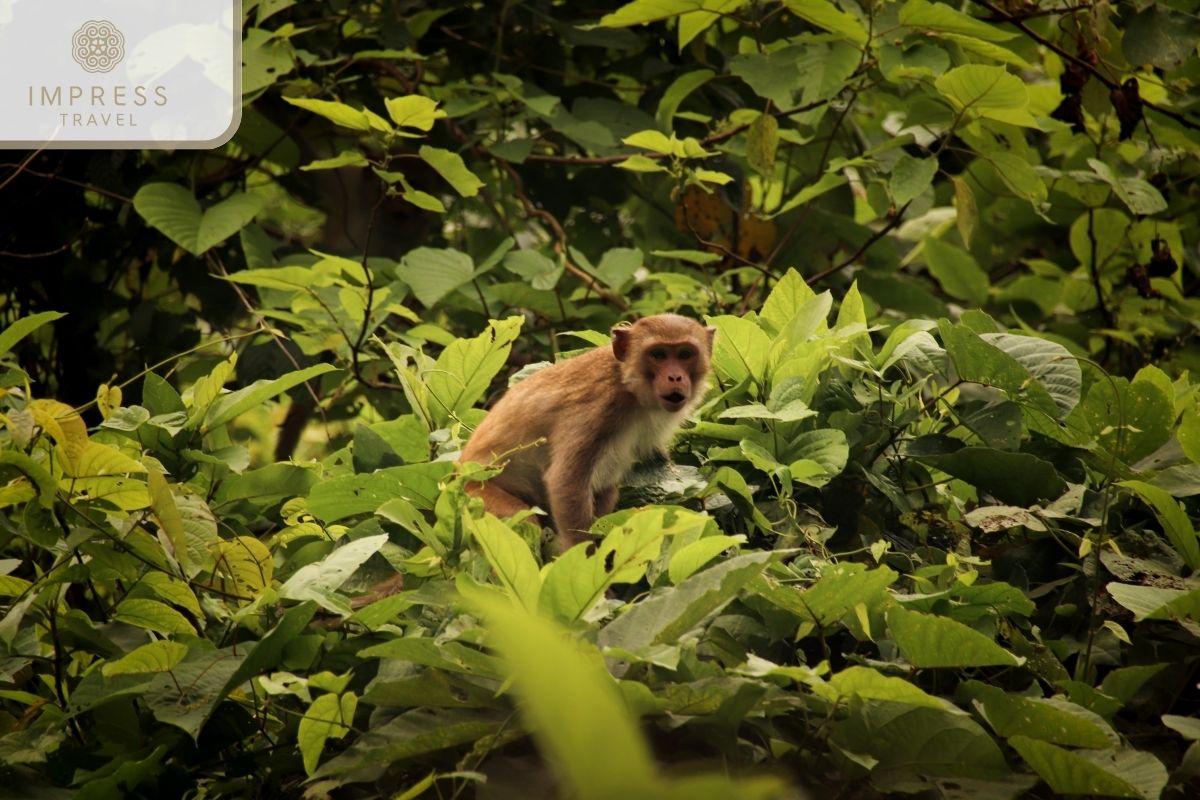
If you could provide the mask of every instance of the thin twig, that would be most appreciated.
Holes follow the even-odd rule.
[[[883,228],[876,232],[869,238],[850,256],[841,262],[807,278],[806,283],[812,285],[844,269],[852,264],[872,246],[901,224],[904,213],[910,205],[911,201],[899,209]]]

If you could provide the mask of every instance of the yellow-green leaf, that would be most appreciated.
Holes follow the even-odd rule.
[[[160,640],[143,645],[117,660],[103,665],[102,673],[107,676],[130,674],[167,672],[171,670],[187,656],[188,649],[186,645],[175,641]]]

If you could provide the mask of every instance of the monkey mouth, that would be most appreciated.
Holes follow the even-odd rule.
[[[662,403],[668,410],[672,411],[679,410],[683,405],[686,399],[686,395],[678,389],[668,394],[661,396]]]

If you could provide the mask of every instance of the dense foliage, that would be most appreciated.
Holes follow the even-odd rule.
[[[1185,796],[1200,780],[1197,668],[1200,636],[1200,393],[1197,112],[1197,2],[658,0],[610,3],[244,0],[243,124],[232,142],[213,152],[43,152],[11,154],[0,167],[0,357],[0,797],[775,797],[919,794],[926,797]],[[547,559],[536,519],[499,521],[466,496],[455,458],[490,398],[536,363],[604,342],[616,321],[668,310],[706,319],[717,328],[713,388],[667,464],[645,465],[628,478],[619,511],[598,522],[599,544]]]

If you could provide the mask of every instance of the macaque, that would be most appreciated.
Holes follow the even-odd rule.
[[[508,390],[470,437],[461,460],[504,467],[500,474],[483,483],[470,484],[467,491],[483,499],[487,511],[506,517],[535,505],[550,513],[562,551],[587,539],[593,521],[615,509],[619,482],[635,462],[664,449],[679,425],[705,395],[715,329],[674,314],[661,314],[612,329],[612,343],[537,372]]]

